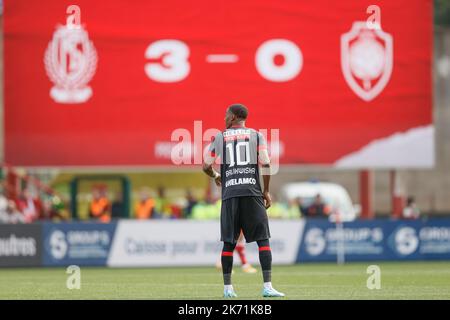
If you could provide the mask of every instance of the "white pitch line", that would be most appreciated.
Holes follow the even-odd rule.
[[[239,58],[238,55],[234,54],[210,54],[206,56],[206,61],[209,63],[234,63],[238,62]]]

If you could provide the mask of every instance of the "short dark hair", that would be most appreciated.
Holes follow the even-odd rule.
[[[247,118],[248,114],[248,108],[241,104],[231,104],[233,105],[229,106],[228,110],[238,118],[241,119],[245,120]]]

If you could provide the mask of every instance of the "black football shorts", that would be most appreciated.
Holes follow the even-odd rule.
[[[268,222],[268,218],[262,197],[256,196],[244,196],[242,197],[234,197],[222,201],[221,212],[221,241],[233,243],[236,243],[242,230],[247,243],[270,238],[270,234]]]

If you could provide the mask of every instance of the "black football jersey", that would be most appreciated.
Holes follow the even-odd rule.
[[[234,197],[251,196],[262,196],[258,159],[259,150],[267,147],[266,142],[263,135],[255,130],[250,128],[240,127],[232,127],[216,135],[209,149],[212,155],[219,158],[221,167],[220,171],[222,183],[222,201]]]

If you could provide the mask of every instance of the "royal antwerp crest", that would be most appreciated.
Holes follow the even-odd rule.
[[[381,93],[389,81],[392,73],[393,65],[393,39],[391,35],[383,31],[379,25],[370,28],[366,22],[359,21],[353,23],[352,29],[341,36],[341,66],[344,77],[347,83],[355,94],[365,101],[371,101]]]
[[[97,65],[97,53],[93,44],[90,40],[87,31],[80,25],[69,24],[58,26],[46,50],[44,59],[47,75],[54,84],[50,91],[50,95],[55,102],[62,103],[73,104],[86,102],[92,95],[94,91],[87,85],[95,73]]]

